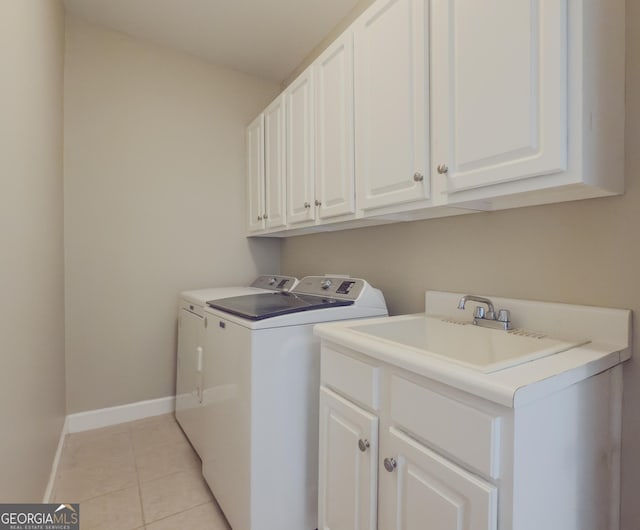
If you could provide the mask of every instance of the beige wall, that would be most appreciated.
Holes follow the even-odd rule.
[[[384,290],[391,312],[395,314],[424,311],[423,293],[427,289],[434,289],[634,309],[635,326],[634,353],[640,356],[640,333],[637,325],[640,312],[640,138],[640,2],[627,2],[627,96],[626,177],[627,191],[626,196],[410,223],[286,239],[282,249],[282,273],[301,275],[329,272],[362,276]],[[635,358],[625,366],[623,457],[623,530],[637,530],[640,526],[640,504],[637,499],[640,481],[640,362]]]
[[[279,90],[278,85],[214,66],[184,54],[142,43],[118,33],[68,17],[65,75],[65,252],[68,413],[174,395],[177,295],[181,290],[222,285],[244,285],[258,274],[279,270],[279,243],[275,241],[250,241],[245,238],[244,193],[244,127]]]
[[[53,0],[44,1],[4,0],[0,4],[0,64],[2,68],[0,92],[0,276],[2,283],[2,303],[0,307],[0,418],[2,422],[0,441],[0,502],[42,502],[65,415],[64,350],[62,145],[64,17],[61,1]]]

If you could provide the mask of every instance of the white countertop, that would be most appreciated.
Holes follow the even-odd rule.
[[[583,344],[558,353],[551,354],[489,373],[427,352],[397,340],[391,340],[365,332],[366,325],[377,325],[394,322],[401,323],[449,312],[444,317],[472,320],[468,312],[455,312],[458,293],[427,293],[428,313],[325,324],[315,326],[315,333],[324,341],[354,350],[378,360],[426,377],[508,407],[520,407],[612,367],[630,358],[630,310],[596,308],[494,298],[495,303],[515,311],[520,322],[529,324],[528,329],[542,330],[542,325],[552,317],[566,325],[550,331],[553,337],[572,337],[574,342]],[[562,330],[569,332],[563,335]]]

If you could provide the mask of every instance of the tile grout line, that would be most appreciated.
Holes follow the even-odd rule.
[[[136,421],[125,422],[127,427],[121,432],[125,433],[131,449],[134,469],[136,478],[136,485],[138,492],[138,499],[142,521],[142,525],[135,529],[146,528],[147,524],[151,525],[155,523],[184,513],[199,507],[209,504],[215,504],[215,498],[202,502],[147,523],[142,496],[142,487],[143,483],[139,471],[138,460],[139,455],[136,454],[134,442],[134,427],[133,425]],[[83,503],[132,488],[130,486],[118,488],[80,501]],[[158,480],[173,475],[185,472],[184,470],[179,470],[145,482],[144,484]],[[63,448],[67,448],[70,441],[72,432],[65,436]],[[165,442],[158,444],[158,446],[173,445],[179,445],[175,442]],[[55,493],[57,486],[59,473],[56,473],[53,492]],[[87,466],[83,466],[87,469],[92,469],[100,467],[98,463]],[[194,451],[192,446],[187,441],[187,445]],[[88,444],[95,443],[95,440],[91,440]]]
[[[140,478],[138,470],[138,466],[135,448],[133,438],[133,422],[129,422],[128,431],[131,445],[131,449],[133,454],[134,464],[138,493],[138,501],[139,501],[141,517],[143,526],[141,527],[146,529],[146,519],[144,511],[144,507],[142,499],[142,491]]]

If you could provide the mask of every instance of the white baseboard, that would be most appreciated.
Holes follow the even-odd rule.
[[[62,451],[64,444],[65,438],[69,431],[68,429],[69,417],[67,416],[64,421],[53,463],[52,464],[49,480],[44,494],[43,503],[47,503],[51,502],[51,498],[52,496],[54,483],[58,468]]]
[[[60,436],[58,445],[52,466],[49,480],[44,494],[43,503],[49,503],[52,496],[54,483],[62,452],[65,438],[67,434],[100,428],[145,418],[175,412],[175,396],[170,396],[163,398],[149,400],[118,406],[77,413],[66,416]]]
[[[124,405],[77,413],[67,416],[68,424],[68,433],[74,433],[109,426],[163,414],[174,412],[175,408],[175,396],[143,401]]]

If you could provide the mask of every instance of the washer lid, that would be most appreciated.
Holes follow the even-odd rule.
[[[261,320],[273,317],[306,311],[353,305],[354,301],[304,294],[295,293],[282,291],[283,292],[265,293],[233,297],[208,301],[207,306],[254,321]]]

